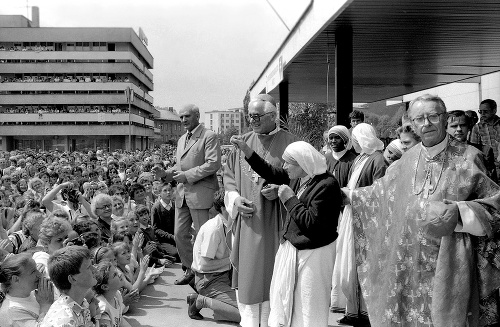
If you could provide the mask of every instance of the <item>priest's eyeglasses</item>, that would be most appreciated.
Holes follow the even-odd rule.
[[[424,125],[426,118],[430,123],[434,124],[438,123],[440,120],[440,116],[444,113],[435,113],[431,114],[422,116],[418,116],[412,119],[413,122],[417,125]]]
[[[261,115],[259,114],[249,114],[248,116],[249,120],[252,120],[256,122],[260,122],[261,117],[262,117],[268,114],[273,113],[274,112],[268,112]]]

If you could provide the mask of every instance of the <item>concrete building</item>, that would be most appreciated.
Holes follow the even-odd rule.
[[[155,118],[155,132],[156,136],[154,144],[159,146],[163,144],[169,143],[176,146],[178,140],[181,135],[185,132],[181,124],[179,116],[174,112],[172,107],[167,108],[158,108],[159,116]]]
[[[153,105],[153,99],[148,93],[153,90],[153,57],[143,42],[132,28],[55,28],[39,26],[38,8],[33,8],[32,21],[22,16],[0,16],[0,134],[2,150],[24,149],[28,148],[35,149],[70,151],[81,151],[98,148],[110,150],[121,149],[145,149],[153,146],[154,132],[154,116],[160,115]]]
[[[205,120],[204,124],[206,128],[210,129],[215,132],[221,134],[231,127],[237,128],[239,134],[243,133],[244,123],[244,117],[243,108],[232,108],[234,109],[220,110],[210,111],[205,113]]]

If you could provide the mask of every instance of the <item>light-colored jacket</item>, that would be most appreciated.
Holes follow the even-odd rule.
[[[179,183],[177,186],[177,194],[175,202],[176,207],[180,208],[185,200],[189,208],[196,209],[209,209],[213,203],[213,196],[218,187],[218,183],[216,173],[220,167],[221,163],[221,155],[220,148],[216,134],[202,126],[197,126],[193,131],[193,133],[186,147],[184,147],[187,135],[187,133],[181,136],[178,142],[176,155],[177,161],[175,169],[184,172],[187,179],[187,183]]]

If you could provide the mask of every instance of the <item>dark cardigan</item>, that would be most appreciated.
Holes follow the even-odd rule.
[[[384,176],[386,170],[388,166],[385,160],[381,151],[375,151],[369,156],[360,173],[356,188],[357,187],[363,187],[372,185],[374,181]],[[351,177],[352,171],[352,166],[349,174],[349,178]]]
[[[283,238],[287,240],[299,250],[318,248],[329,244],[336,240],[338,235],[336,231],[342,200],[339,184],[333,175],[328,171],[322,174],[314,176],[308,183],[307,187],[301,194],[300,199],[295,195],[286,201],[284,205],[289,213],[283,227]],[[246,159],[250,165],[257,173],[269,183],[281,185],[282,184],[289,185],[296,193],[300,187],[299,180],[290,181],[287,173],[283,168],[275,167],[266,162],[254,152],[250,158]]]
[[[338,180],[340,187],[346,187],[348,183],[349,179],[349,172],[353,163],[357,156],[353,150],[349,150],[338,160],[334,159],[332,153],[330,152],[325,155],[326,160],[328,169],[335,177]]]

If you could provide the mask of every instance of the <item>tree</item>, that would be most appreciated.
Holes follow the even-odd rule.
[[[289,115],[287,121],[281,123],[290,132],[295,135],[300,139],[309,143],[319,150],[324,145],[323,134],[328,129],[328,122],[327,105],[325,104],[311,103],[289,103]]]
[[[230,143],[230,138],[234,135],[238,135],[239,133],[238,129],[232,125],[223,132],[225,133],[219,134],[219,141],[221,145],[229,145]]]

